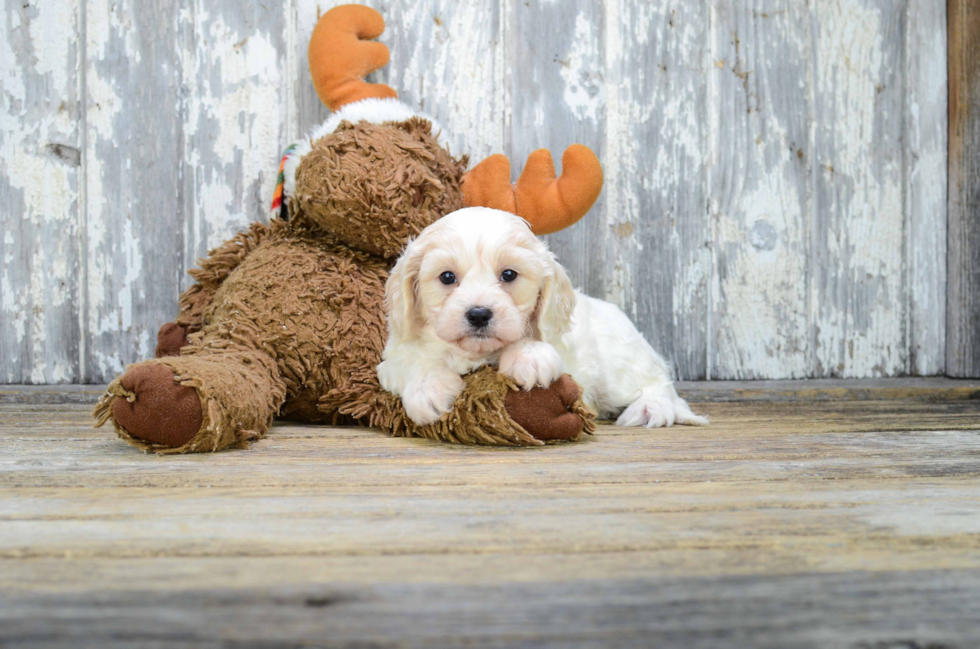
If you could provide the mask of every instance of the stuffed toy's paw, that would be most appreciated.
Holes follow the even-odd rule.
[[[118,380],[123,398],[115,398],[110,406],[113,420],[131,436],[148,443],[168,447],[180,447],[195,437],[201,427],[203,416],[200,400],[196,389],[178,384],[171,368],[163,364],[144,363],[131,366]]]
[[[580,401],[581,389],[576,382],[564,373],[547,388],[536,388],[526,391],[522,390],[510,392],[505,399],[506,408],[510,417],[535,438],[541,441],[565,441],[578,439],[583,432],[592,433],[595,428],[595,415]]]
[[[168,322],[161,327],[158,333],[157,345],[155,352],[155,358],[180,355],[180,349],[188,344],[188,328],[173,322]]]

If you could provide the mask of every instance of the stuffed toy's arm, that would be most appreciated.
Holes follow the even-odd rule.
[[[595,416],[581,400],[581,388],[567,375],[563,375],[547,388],[535,388],[529,391],[522,390],[509,378],[489,367],[485,367],[463,377],[465,386],[454,402],[451,410],[436,422],[422,426],[416,425],[408,416],[399,397],[385,391],[372,381],[353,403],[345,403],[338,411],[398,437],[419,437],[451,443],[505,446],[534,446],[552,442],[578,440],[583,433],[592,433],[595,429]],[[330,412],[335,409],[328,396],[321,399],[320,409]]]
[[[210,250],[206,259],[200,259],[198,268],[187,271],[197,282],[179,296],[179,314],[175,322],[166,323],[159,329],[155,357],[159,358],[179,355],[180,349],[188,344],[188,336],[203,329],[206,309],[211,305],[215,293],[224,281],[256,246],[276,228],[283,227],[281,223],[274,222],[271,226],[256,222],[246,231],[238,234],[217,248]]]

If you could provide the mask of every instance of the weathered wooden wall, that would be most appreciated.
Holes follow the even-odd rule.
[[[946,7],[935,0],[484,0],[371,1],[387,18],[391,65],[377,75],[399,90],[403,99],[442,120],[458,153],[509,153],[518,171],[530,150],[547,146],[557,155],[573,140],[592,146],[604,164],[607,181],[599,203],[582,222],[550,239],[579,286],[620,304],[687,379],[936,374],[946,370]],[[327,115],[309,84],[305,48],[317,15],[336,2],[311,0],[208,2],[201,0],[6,0],[0,30],[0,383],[101,382],[152,351],[157,326],[174,316],[177,293],[190,282],[185,272],[207,249],[266,213],[280,150]]]

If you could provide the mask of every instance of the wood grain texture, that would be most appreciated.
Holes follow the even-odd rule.
[[[856,0],[852,2],[820,2],[812,5],[814,110],[819,117],[813,143],[814,168],[812,237],[810,254],[814,376],[887,376],[906,373],[908,358],[908,329],[905,314],[905,217],[903,205],[903,68],[905,4],[884,0]]]
[[[970,372],[977,348],[975,213],[969,115],[973,45],[950,55],[950,67],[967,80],[952,87],[956,157],[949,165],[964,180],[950,186],[951,228],[946,233],[946,8],[931,0],[834,0],[823,2],[576,0],[562,3],[513,0],[374,2],[386,19],[391,65],[374,75],[442,124],[456,153],[509,155],[517,177],[529,152],[544,146],[558,158],[569,143],[579,141],[599,152],[607,182],[596,206],[577,226],[548,238],[578,285],[621,306],[684,379],[899,376]],[[291,0],[205,3],[201,0],[155,0],[150,4],[6,3],[2,56],[13,74],[3,77],[3,214],[0,379],[5,382],[106,382],[126,364],[151,354],[157,326],[173,316],[178,292],[191,282],[184,272],[211,247],[254,220],[265,220],[280,151],[329,115],[309,83],[306,46],[317,17],[342,0]],[[955,2],[949,11],[963,26],[950,39],[968,44],[973,9]]]
[[[811,167],[810,130],[814,120],[812,96],[806,80],[810,63],[811,39],[807,9],[800,2],[713,2],[711,8],[712,43],[710,72],[710,200],[714,262],[711,324],[712,348],[711,375],[717,378],[807,377],[812,375],[808,286]]]
[[[693,402],[790,401],[878,401],[901,400],[939,402],[980,400],[980,381],[935,377],[913,378],[859,379],[761,380],[737,381],[679,381],[674,384],[681,397]],[[0,386],[0,403],[21,404],[87,404],[93,406],[106,389],[106,385],[16,385]]]
[[[183,80],[183,120],[180,126],[183,139],[182,184],[185,218],[179,289],[184,290],[194,282],[185,272],[195,266],[198,258],[256,221],[268,222],[271,197],[275,187],[279,160],[284,147],[288,106],[283,91],[286,62],[287,11],[284,4],[259,0],[229,3],[215,3],[196,0],[181,13],[185,58],[181,61]],[[172,299],[167,299],[168,319],[173,319]]]
[[[401,100],[435,119],[447,135],[451,152],[455,155],[469,154],[472,166],[491,154],[505,152],[510,104],[510,93],[505,82],[506,75],[514,73],[506,56],[504,15],[507,4],[496,0],[483,0],[462,3],[455,0],[426,0],[412,3],[389,3],[382,9],[388,25],[383,41],[390,47],[392,60],[385,72],[386,83],[398,89]]]
[[[713,417],[712,427],[641,430],[602,426],[594,439],[583,443],[535,449],[473,448],[385,437],[369,430],[281,424],[249,451],[174,457],[142,455],[107,432],[90,428],[86,408],[75,405],[0,404],[0,642],[11,647],[214,646],[551,646],[749,646],[921,646],[968,647],[978,632],[980,592],[979,401],[929,403],[902,399],[885,402],[718,403],[697,406]]]
[[[606,51],[607,111],[605,208],[604,255],[593,262],[603,275],[604,297],[622,307],[651,343],[676,366],[679,378],[708,379],[708,291],[711,272],[709,219],[706,210],[707,199],[705,142],[707,113],[704,50],[709,32],[706,1],[661,3],[606,2]]]
[[[907,225],[906,244],[907,284],[908,288],[909,374],[922,376],[943,374],[946,367],[946,320],[947,270],[946,266],[947,234],[946,219],[942,217],[947,204],[947,132],[948,96],[947,75],[943,68],[943,55],[947,49],[946,8],[942,2],[909,2],[907,10],[905,46],[906,84],[906,109],[905,160]]]
[[[105,2],[101,0],[87,0],[85,7],[85,144],[82,161],[86,183],[85,187],[82,288],[85,302],[84,327],[83,382],[101,382],[121,371],[129,363],[152,356],[159,325],[172,318],[182,268],[178,266],[183,215],[178,199],[181,165],[180,79],[181,61],[177,45],[179,0]]]
[[[83,138],[79,64],[84,50],[78,1],[54,0],[28,3],[11,0],[4,3],[0,24],[0,232],[0,381],[8,383],[68,383],[84,380],[79,358],[84,342],[79,320],[81,301],[79,238],[84,234],[80,220],[84,181],[80,158]]]
[[[744,401],[877,401],[902,400],[939,402],[944,401],[980,400],[980,381],[974,380],[951,379],[944,377],[922,378],[778,380],[722,381],[676,382],[676,387],[681,396],[691,402]]]
[[[950,376],[973,377],[980,376],[980,155],[980,87],[980,7],[967,0],[949,0],[947,4],[949,32],[948,67],[949,73],[949,175],[947,287],[946,371]]]
[[[829,575],[816,578],[698,580],[634,580],[626,584],[595,582],[562,584],[556,587],[531,585],[458,587],[428,584],[364,588],[326,586],[258,593],[204,590],[176,599],[153,593],[100,594],[80,604],[63,597],[36,597],[8,603],[12,618],[12,632],[25,641],[11,647],[126,647],[121,637],[141,642],[167,641],[167,646],[222,647],[239,643],[257,647],[290,646],[348,647],[371,637],[370,646],[444,648],[461,646],[486,647],[728,647],[732,646],[799,647],[970,647],[977,631],[975,602],[968,599],[978,584],[976,572],[931,571],[915,575],[882,574],[869,585],[861,575]],[[128,601],[145,599],[155,610],[168,606],[188,614],[168,623]]]
[[[500,584],[450,585],[435,583],[362,585],[327,581],[299,587],[246,590],[209,588],[172,593],[140,590],[97,592],[83,598],[48,593],[0,599],[6,647],[28,649],[156,646],[216,649],[227,647],[417,647],[427,649],[465,647],[634,648],[655,646],[685,649],[717,647],[916,647],[970,649],[978,632],[976,594],[980,578],[977,570],[936,570],[911,573],[855,573],[767,578],[602,580],[553,584]],[[279,570],[280,563],[257,568]]]

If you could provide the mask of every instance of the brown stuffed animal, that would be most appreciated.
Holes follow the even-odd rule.
[[[553,231],[576,221],[591,207],[601,188],[602,174],[594,154],[578,145],[565,152],[563,177],[556,179],[550,155],[536,151],[516,187],[510,185],[509,164],[503,156],[492,157],[464,176],[466,160],[452,157],[429,121],[398,102],[392,89],[362,81],[366,74],[388,63],[387,47],[363,40],[378,37],[385,27],[380,14],[366,7],[348,5],[332,9],[319,20],[310,43],[311,73],[319,94],[335,114],[284,160],[282,197],[285,218],[253,226],[216,249],[190,274],[199,282],[181,295],[179,318],[160,329],[156,359],[134,364],[112,382],[94,412],[99,426],[111,420],[119,436],[136,447],[163,453],[210,451],[245,445],[264,436],[276,415],[309,422],[360,422],[399,436],[415,436],[453,442],[504,445],[536,445],[553,440],[573,440],[593,428],[593,416],[579,399],[579,387],[566,375],[547,388],[520,393],[511,380],[486,367],[470,375],[451,412],[434,424],[418,427],[407,418],[399,399],[381,389],[375,372],[387,337],[383,300],[387,273],[410,238],[436,219],[467,204],[505,208],[522,215],[540,232]]]

